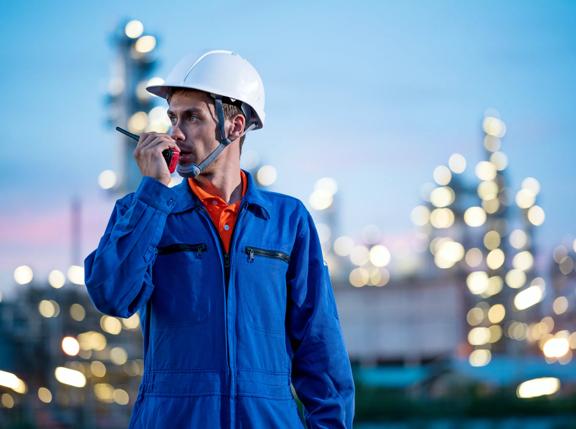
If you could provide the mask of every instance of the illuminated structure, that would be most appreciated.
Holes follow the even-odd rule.
[[[152,73],[157,64],[156,53],[157,40],[155,36],[145,33],[143,24],[136,19],[122,23],[118,28],[113,40],[117,55],[113,68],[113,75],[109,83],[107,102],[109,106],[109,121],[111,125],[126,128],[133,133],[138,134],[147,131],[166,132],[170,126],[165,107],[155,105],[155,100],[145,89],[148,85],[164,83],[161,78],[153,77]],[[106,170],[101,173],[98,180],[101,187],[105,189],[111,189],[118,193],[123,194],[134,191],[140,182],[141,176],[133,155],[136,142],[118,133],[118,138],[121,142],[120,149],[120,175],[110,170]]]

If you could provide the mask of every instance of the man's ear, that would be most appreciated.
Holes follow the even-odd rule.
[[[245,127],[245,119],[243,115],[237,113],[230,121],[230,126],[228,132],[228,138],[232,141],[234,141],[240,137],[244,131]]]

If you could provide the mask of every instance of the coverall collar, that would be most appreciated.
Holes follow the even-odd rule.
[[[245,170],[243,170],[246,176],[247,182],[247,187],[245,196],[243,198],[242,205],[246,205],[247,208],[253,211],[258,215],[266,219],[270,218],[270,212],[268,208],[269,203],[265,197],[262,191],[258,189],[251,174]],[[198,209],[202,207],[202,203],[198,198],[191,190],[186,180],[184,180],[174,188],[176,196],[176,203],[171,213],[178,213],[187,211],[193,209]]]

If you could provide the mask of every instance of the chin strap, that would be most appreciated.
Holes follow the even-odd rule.
[[[227,137],[225,130],[225,119],[222,98],[216,95],[211,95],[214,99],[216,113],[218,121],[218,138],[219,144],[201,163],[197,165],[193,163],[189,165],[185,166],[178,165],[177,170],[182,177],[196,177],[209,165],[213,162],[226,147],[233,142]],[[247,132],[255,127],[255,123],[247,127],[239,138],[241,138]]]

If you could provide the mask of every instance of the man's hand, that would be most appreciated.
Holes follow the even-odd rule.
[[[166,134],[151,132],[141,135],[134,153],[138,166],[143,176],[148,176],[156,179],[167,186],[170,182],[170,172],[161,152],[167,149],[171,149],[175,152],[181,152],[173,138]]]

